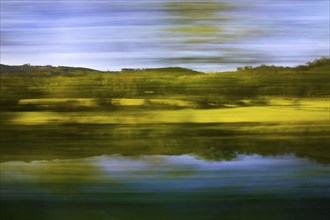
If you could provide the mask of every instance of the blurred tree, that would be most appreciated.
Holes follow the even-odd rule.
[[[219,0],[199,1],[190,0],[180,1],[171,0],[163,5],[164,10],[168,15],[165,19],[166,25],[163,32],[168,35],[164,38],[168,47],[177,52],[192,51],[197,53],[190,53],[189,57],[175,57],[165,61],[176,62],[187,62],[194,63],[198,62],[209,63],[237,63],[239,58],[239,63],[251,63],[250,57],[252,53],[254,61],[264,59],[260,52],[243,49],[238,49],[233,45],[239,41],[258,36],[265,32],[254,25],[249,24],[249,20],[245,18],[245,22],[242,22],[242,12],[246,11],[250,5],[241,3],[239,4],[228,1]],[[202,50],[203,56],[199,55]]]

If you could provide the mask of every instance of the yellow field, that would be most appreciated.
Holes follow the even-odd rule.
[[[92,98],[41,98],[37,99],[24,99],[20,100],[18,104],[21,105],[35,105],[50,106],[58,104],[69,104],[75,106],[93,107],[96,106],[96,100]]]
[[[265,107],[247,107],[220,109],[209,109],[205,110],[195,109],[169,110],[163,110],[153,111],[149,110],[145,111],[140,110],[134,111],[99,112],[29,112],[7,113],[14,117],[8,122],[12,124],[33,125],[55,123],[79,123],[83,124],[87,123],[96,124],[146,124],[169,123],[220,123],[243,122],[280,122],[291,123],[329,121],[329,113],[328,109],[317,110],[289,107],[277,107],[267,106]]]

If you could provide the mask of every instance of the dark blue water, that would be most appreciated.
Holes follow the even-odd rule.
[[[207,161],[190,155],[172,156],[136,156],[132,157],[115,155],[111,156],[101,156],[79,159],[23,162],[15,161],[1,163],[1,219],[202,219],[327,219],[330,215],[329,210],[330,194],[329,165],[324,165],[304,159],[299,159],[291,155],[264,157],[256,155],[241,155],[231,161]]]

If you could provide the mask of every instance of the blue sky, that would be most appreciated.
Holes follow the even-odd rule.
[[[329,56],[329,0],[218,0],[203,1],[185,0],[181,1],[175,0],[54,0],[1,0],[1,63],[14,65],[30,63],[34,65],[53,65],[80,66],[106,70],[114,70],[131,67],[141,68],[171,66],[179,66],[208,71],[233,70],[238,66],[268,64],[291,66],[297,65],[324,56]]]

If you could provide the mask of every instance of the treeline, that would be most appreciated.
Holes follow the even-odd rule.
[[[122,68],[121,71],[102,71],[81,67],[77,67],[57,66],[57,67],[49,65],[43,66],[36,66],[28,64],[13,66],[8,65],[0,64],[0,73],[3,75],[11,74],[9,75],[20,75],[24,74],[44,76],[55,75],[59,75],[72,76],[88,74],[95,73],[93,74],[100,73],[131,73],[138,74],[142,73],[161,74],[202,74],[201,72],[195,71],[190,69],[178,67],[149,68]]]
[[[136,69],[126,69],[116,72],[105,72],[83,68],[21,65],[13,66],[1,65],[1,106],[15,106],[20,99],[43,98],[98,98],[102,104],[106,99],[117,98],[177,98],[201,103],[201,105],[218,107],[226,103],[236,103],[243,99],[256,99],[269,96],[296,97],[329,97],[330,63],[330,58],[322,58],[294,68],[290,67],[262,66],[251,68],[244,68],[236,72],[204,73],[182,68]]]
[[[28,64],[13,66],[8,65],[0,64],[0,71],[2,75],[10,74],[13,75],[27,74],[32,75],[64,75],[62,74],[68,75],[73,74],[94,73],[100,73],[103,71],[100,71],[92,69],[80,67],[73,67],[61,66],[55,67],[50,65],[44,66],[36,66]]]

